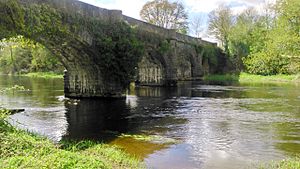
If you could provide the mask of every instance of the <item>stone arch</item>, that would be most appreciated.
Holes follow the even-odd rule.
[[[139,44],[132,32],[130,26],[126,24],[121,20],[122,16],[122,11],[112,11],[92,6],[78,1],[66,0],[0,0],[0,38],[22,35],[27,38],[40,43],[50,50],[60,60],[67,70],[65,77],[65,95],[69,97],[120,97],[124,96],[127,84],[133,72],[133,68],[137,65],[138,59],[142,52],[139,48],[143,48]],[[127,53],[130,53],[132,56],[129,61]],[[119,53],[124,52],[125,54]]]

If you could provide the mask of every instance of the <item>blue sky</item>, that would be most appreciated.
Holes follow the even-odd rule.
[[[253,7],[257,9],[258,11],[262,11],[263,7],[266,3],[271,3],[275,1],[276,0],[178,0],[184,4],[189,15],[189,18],[193,18],[193,16],[198,15],[202,15],[206,21],[208,13],[215,9],[216,9],[219,4],[224,4],[230,6],[234,13],[237,14],[244,10],[245,8],[249,7]],[[123,14],[140,20],[139,13],[143,6],[148,0],[79,0],[97,6],[104,8],[111,9],[118,9],[123,11]],[[208,24],[204,23],[204,27],[206,28]],[[203,33],[204,37],[205,33]]]

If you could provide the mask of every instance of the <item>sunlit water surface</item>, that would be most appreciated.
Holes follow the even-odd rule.
[[[182,82],[177,88],[139,87],[129,90],[127,99],[113,100],[91,100],[85,99],[79,100],[63,98],[63,79],[46,79],[22,77],[0,76],[0,90],[17,84],[25,87],[29,91],[0,93],[0,106],[8,108],[24,108],[25,112],[11,116],[10,122],[19,127],[44,135],[57,142],[63,139],[90,139],[97,140],[122,147],[128,152],[135,155],[144,160],[149,168],[170,168],[174,169],[191,168],[213,168],[217,169],[252,168],[261,163],[290,157],[300,153],[300,86],[294,85],[218,85],[201,82]],[[142,141],[130,138],[118,137],[122,134],[130,134],[158,136],[162,141]]]

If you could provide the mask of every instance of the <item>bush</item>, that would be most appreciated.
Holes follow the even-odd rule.
[[[289,74],[293,73],[289,71],[289,67],[291,64],[291,62],[289,58],[281,56],[272,52],[267,52],[263,51],[261,52],[255,53],[243,59],[243,61],[245,65],[248,72],[253,74],[264,75],[268,75],[285,74]]]

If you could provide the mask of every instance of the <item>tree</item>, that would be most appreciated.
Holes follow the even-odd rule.
[[[278,45],[276,45],[282,49],[279,49],[285,53],[285,55],[291,55],[300,57],[300,5],[300,1],[298,0],[279,0],[276,5],[275,8],[277,19],[275,23],[276,26],[273,32],[275,32],[273,37],[275,42],[277,41]]]
[[[256,26],[257,26],[260,16],[256,14],[258,12],[253,8],[249,8],[245,10],[242,13],[237,16],[236,15],[236,20],[234,25],[232,25],[229,36],[229,46],[230,54],[231,56],[235,55],[241,58],[244,57],[248,56],[250,52],[250,47],[253,43],[258,41],[258,39],[253,40],[252,36]]]
[[[279,0],[274,7],[269,8],[265,14],[258,22],[259,27],[257,26],[255,30],[251,33],[253,42],[257,42],[251,44],[251,53],[244,61],[248,71],[252,73],[264,75],[283,74],[291,74],[300,72],[300,13],[300,1],[296,0]]]
[[[196,36],[198,38],[202,37],[201,36],[202,31],[203,33],[204,27],[204,16],[202,15],[198,15],[194,16],[191,20],[190,25],[190,30],[194,36]]]
[[[39,72],[50,71],[61,72],[63,71],[63,67],[60,63],[57,58],[52,55],[45,47],[40,44],[30,40],[22,36],[15,36],[17,37],[12,37],[8,39],[4,39],[0,40],[0,72],[5,74],[26,73],[33,71]]]
[[[19,52],[18,48],[19,49],[27,45],[29,42],[21,36],[16,36],[18,37],[13,37],[9,39],[2,39],[0,43],[0,47],[2,52],[0,54],[0,61],[2,68],[2,69],[7,67],[9,73],[13,74],[17,72],[17,69],[20,59],[17,59]],[[6,57],[2,56],[5,51],[5,49],[7,49],[6,54],[7,52]],[[6,64],[3,64],[4,63]]]
[[[255,11],[254,8],[249,8],[247,9],[237,16],[235,16],[235,21],[233,25],[231,27],[228,37],[228,44],[229,52],[233,64],[238,71],[240,71],[244,69],[244,65],[243,64],[242,59],[246,57],[250,54],[250,47],[253,42],[252,35],[258,16]]]
[[[150,1],[145,4],[140,12],[140,15],[142,19],[149,23],[169,29],[174,29],[178,32],[183,33],[187,33],[188,25],[188,21],[187,23],[188,16],[182,3],[178,2],[170,2],[167,0],[153,0],[155,1]]]
[[[233,23],[233,16],[231,11],[229,7],[222,5],[221,4],[218,8],[209,13],[209,22],[208,29],[210,34],[215,36],[221,43],[221,45],[224,49],[227,54],[229,55],[229,49],[228,45],[229,41],[229,35],[231,27]]]

